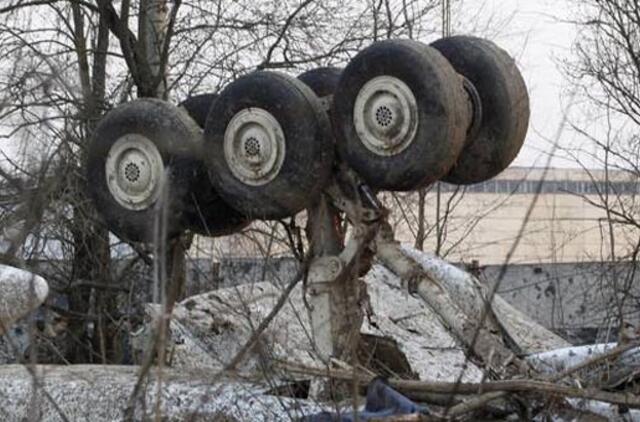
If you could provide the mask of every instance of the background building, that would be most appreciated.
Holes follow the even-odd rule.
[[[517,248],[512,252],[511,263],[556,263],[608,261],[612,259],[610,230],[606,210],[600,206],[607,196],[612,208],[617,209],[624,203],[626,214],[632,213],[640,188],[639,181],[623,172],[606,172],[599,170],[567,169],[548,169],[511,167],[493,179],[479,184],[462,187],[440,183],[427,188],[425,200],[425,235],[424,250],[438,253],[452,262],[469,263],[476,261],[481,265],[502,264],[519,237]],[[243,257],[291,254],[286,245],[286,235],[279,224],[254,223],[245,233],[223,238],[212,239],[199,237],[194,243],[193,256]],[[396,228],[396,234],[402,242],[414,244],[419,224],[418,207],[418,194],[385,193],[383,197],[386,206],[392,210],[391,221]],[[613,228],[615,257],[623,257],[635,247],[640,237],[640,231],[629,225],[615,224]],[[304,215],[297,217],[297,225],[304,229]],[[273,242],[258,242],[272,235],[277,239]]]
[[[560,169],[516,168],[508,169],[495,178],[485,182],[463,188],[445,184],[440,185],[440,210],[437,209],[437,186],[427,193],[425,210],[429,233],[425,241],[424,250],[436,250],[438,241],[436,222],[440,221],[442,235],[440,254],[455,262],[471,262],[475,260],[482,265],[503,263],[519,236],[518,246],[512,253],[511,263],[560,263],[610,260],[612,256],[610,230],[606,211],[602,206],[607,199],[614,212],[624,206],[625,215],[631,214],[640,187],[638,180],[622,172],[606,173],[600,170]],[[638,242],[640,231],[623,224],[615,223],[613,228],[615,256],[621,257],[630,252]],[[416,218],[406,218],[394,207],[394,216],[399,228],[397,232],[402,241],[414,242]]]

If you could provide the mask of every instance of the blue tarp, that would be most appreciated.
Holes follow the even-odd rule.
[[[420,413],[425,414],[429,413],[428,407],[418,405],[407,398],[390,387],[383,378],[376,378],[368,385],[366,403],[364,410],[358,412],[358,416],[359,420],[364,421],[376,418]],[[336,413],[324,412],[314,415],[306,417],[303,421],[308,422],[351,422],[356,420],[352,411],[347,413]]]

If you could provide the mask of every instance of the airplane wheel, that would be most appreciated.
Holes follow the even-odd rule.
[[[296,77],[313,90],[317,97],[324,97],[333,95],[337,87],[341,75],[342,69],[334,67],[320,67],[305,72]]]
[[[278,219],[293,215],[312,204],[318,197],[328,181],[333,163],[333,143],[328,118],[315,94],[301,81],[279,73],[260,71],[240,78],[226,87],[212,106],[205,127],[205,154],[211,180],[215,188],[230,205],[248,217],[262,219]]]
[[[193,179],[193,184],[190,190],[190,207],[186,208],[185,219],[187,228],[196,233],[212,237],[228,235],[240,231],[249,224],[250,220],[227,204],[214,189],[208,176],[206,166],[203,161],[199,158],[196,171],[198,176]],[[210,107],[217,96],[216,94],[202,94],[188,98],[180,104],[203,130]]]
[[[467,117],[462,81],[444,57],[436,50],[421,43],[409,40],[387,40],[374,43],[356,55],[343,71],[334,98],[333,122],[339,154],[373,189],[404,191],[412,190],[427,186],[447,174],[463,147],[465,135],[464,123]]]
[[[442,180],[457,184],[469,184],[481,182],[491,178],[503,171],[516,157],[524,142],[529,120],[529,99],[523,78],[514,61],[507,52],[488,40],[467,36],[455,36],[437,40],[431,45],[446,57],[456,71],[468,80],[467,90],[471,103],[478,103],[480,113],[475,112],[475,127],[468,134],[463,151],[452,169]]]
[[[97,209],[107,222],[109,229],[121,237],[131,241],[151,242],[157,237],[158,212],[165,175],[168,188],[167,212],[162,224],[168,237],[176,236],[184,229],[183,218],[191,185],[196,174],[190,167],[198,150],[199,130],[194,121],[185,113],[171,104],[155,99],[140,99],[120,106],[107,114],[97,127],[88,152],[88,187]]]

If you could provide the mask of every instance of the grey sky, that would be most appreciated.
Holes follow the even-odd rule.
[[[570,57],[572,44],[576,36],[576,29],[574,25],[563,22],[575,8],[575,4],[568,0],[465,0],[457,11],[460,15],[458,19],[454,19],[464,32],[467,26],[473,25],[468,29],[478,31],[481,36],[483,31],[489,31],[488,37],[515,56],[527,84],[531,102],[531,117],[529,130],[525,144],[513,165],[529,166],[546,164],[546,154],[552,149],[549,141],[555,136],[568,100],[567,84],[558,64],[560,60]],[[575,141],[573,132],[565,129],[559,145],[567,147]],[[564,160],[554,159],[552,165],[561,167],[576,165]],[[465,20],[464,15],[475,17],[471,22]]]
[[[549,141],[554,135],[561,119],[563,109],[566,105],[566,83],[558,65],[559,60],[570,56],[570,49],[576,35],[576,30],[573,25],[562,22],[576,6],[571,0],[463,0],[455,4],[453,12],[453,32],[475,34],[492,39],[515,56],[529,89],[531,104],[531,118],[529,131],[525,145],[513,165],[526,166],[543,165],[546,161],[546,154],[551,148]],[[563,133],[561,146],[567,146],[576,141],[575,134],[568,130]],[[576,165],[556,158],[551,164],[560,167]],[[2,139],[0,147],[3,151],[7,151],[9,142]]]

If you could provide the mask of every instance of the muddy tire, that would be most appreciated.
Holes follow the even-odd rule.
[[[374,189],[405,191],[417,189],[429,185],[446,174],[455,162],[464,144],[465,134],[464,122],[468,119],[462,81],[444,57],[436,50],[418,42],[407,40],[387,40],[372,44],[354,57],[342,73],[333,104],[333,121],[339,155]]]
[[[165,232],[168,237],[174,237],[184,230],[184,215],[193,181],[197,174],[192,167],[193,157],[197,155],[200,136],[198,126],[184,111],[166,102],[154,99],[140,99],[120,106],[107,114],[97,127],[88,151],[88,188],[98,210],[105,219],[110,230],[119,236],[130,241],[150,242],[154,240],[164,175],[168,184],[168,195]]]
[[[334,95],[338,85],[342,71],[342,69],[334,67],[322,67],[313,69],[300,74],[297,78],[310,88],[315,93],[317,97],[322,98],[328,97]]]
[[[342,69],[334,67],[321,67],[319,68],[313,69],[300,74],[297,78],[310,88],[320,100],[323,108],[328,114],[331,120],[333,96],[338,85]]]
[[[185,211],[185,224],[187,229],[199,234],[212,237],[228,235],[240,231],[249,224],[250,220],[228,205],[215,190],[209,179],[206,166],[199,156],[197,162],[192,164],[197,175],[193,178],[189,197],[190,205]],[[203,130],[210,107],[217,96],[216,94],[203,94],[188,98],[180,104],[198,125]]]
[[[211,106],[218,95],[211,93],[207,94],[202,94],[189,97],[180,103],[179,106],[184,108],[193,120],[197,123],[199,127],[204,128],[207,116]]]
[[[283,74],[261,71],[240,78],[225,88],[212,106],[205,127],[205,154],[211,180],[215,188],[230,205],[248,217],[260,219],[278,219],[293,215],[310,205],[319,195],[329,178],[333,161],[333,145],[329,121],[316,95],[304,83]]]
[[[457,162],[444,180],[456,184],[469,184],[481,182],[495,176],[505,169],[516,157],[525,139],[529,118],[529,99],[524,81],[513,59],[503,50],[490,41],[468,36],[454,36],[435,41],[432,46],[443,54],[457,72],[467,78],[472,84],[480,99],[481,119],[476,130],[472,131],[467,138],[464,149]]]

